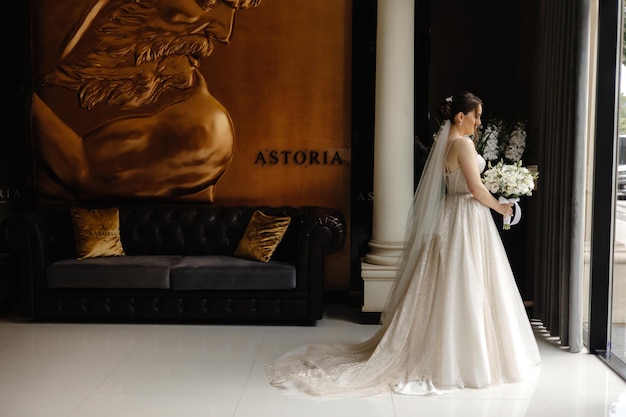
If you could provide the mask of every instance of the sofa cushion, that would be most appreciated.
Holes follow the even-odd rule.
[[[170,288],[170,271],[173,265],[181,260],[182,256],[125,256],[123,257],[109,257],[85,259],[84,260],[66,259],[55,262],[48,266],[46,272],[48,286],[52,288],[151,288],[166,289]]]
[[[281,241],[290,223],[291,218],[288,216],[269,216],[256,209],[250,220],[234,254],[235,256],[263,262],[268,262],[271,258],[276,248]]]
[[[118,256],[125,256],[120,237],[119,214],[118,208],[94,209],[85,209],[77,207],[71,207],[71,214],[75,239],[75,243],[77,259],[84,259],[97,257]]]
[[[217,290],[288,290],[296,287],[296,267],[288,263],[272,261],[265,263],[228,256],[187,256],[173,267],[171,273],[171,290],[196,290],[200,289]]]

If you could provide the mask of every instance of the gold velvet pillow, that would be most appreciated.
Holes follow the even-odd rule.
[[[235,252],[235,256],[264,262],[268,262],[271,258],[276,248],[282,239],[290,223],[290,217],[268,216],[257,209],[251,218]]]
[[[71,214],[74,231],[77,260],[98,257],[119,256],[125,255],[120,239],[119,218],[119,211],[117,208],[99,209],[86,209],[71,207]]]

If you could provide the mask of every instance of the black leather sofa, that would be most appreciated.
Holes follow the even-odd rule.
[[[126,256],[76,260],[73,226],[68,205],[42,206],[7,217],[0,226],[1,243],[19,258],[20,304],[22,314],[39,321],[267,323],[313,325],[322,317],[325,261],[326,255],[339,250],[346,240],[345,222],[341,213],[334,209],[321,207],[291,207],[140,204],[136,205],[118,205],[120,237]],[[242,259],[233,255],[251,217],[257,209],[271,216],[290,216],[291,223],[269,262]],[[183,262],[193,269],[189,276],[173,281],[169,273],[156,279],[150,268],[170,271]]]

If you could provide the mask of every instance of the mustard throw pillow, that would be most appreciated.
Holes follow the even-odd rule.
[[[120,240],[119,217],[119,211],[117,208],[97,209],[86,209],[71,207],[71,214],[74,231],[77,259],[83,259],[99,257],[118,256],[124,256],[125,254]]]
[[[268,216],[257,209],[251,218],[235,252],[235,256],[264,262],[268,262],[271,258],[276,248],[282,239],[290,223],[290,217]]]

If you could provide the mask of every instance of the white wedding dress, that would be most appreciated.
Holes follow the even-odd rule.
[[[466,388],[483,388],[504,383],[517,382],[527,379],[540,360],[537,344],[498,231],[489,209],[470,195],[463,173],[459,169],[444,175],[447,187],[441,223],[427,244],[421,245],[421,249],[407,261],[405,268],[410,277],[406,289],[395,308],[371,339],[358,344],[309,345],[288,353],[265,367],[271,385],[300,391],[319,396],[360,396],[392,391],[409,395],[440,394]],[[480,171],[485,167],[485,160],[477,154]]]

